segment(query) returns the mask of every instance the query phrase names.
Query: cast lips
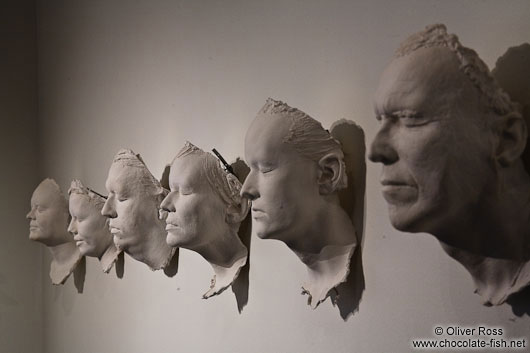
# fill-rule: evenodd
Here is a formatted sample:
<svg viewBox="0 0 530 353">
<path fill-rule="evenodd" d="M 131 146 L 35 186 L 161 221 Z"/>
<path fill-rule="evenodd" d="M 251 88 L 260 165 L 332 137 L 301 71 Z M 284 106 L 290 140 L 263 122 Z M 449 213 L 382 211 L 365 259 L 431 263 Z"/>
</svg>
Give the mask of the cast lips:
<svg viewBox="0 0 530 353">
<path fill-rule="evenodd" d="M 166 231 L 170 231 L 175 230 L 179 227 L 178 226 L 171 223 L 167 223 L 166 227 L 165 228 Z"/>
<path fill-rule="evenodd" d="M 254 208 L 252 208 L 252 217 L 255 219 L 259 219 L 265 217 L 266 215 L 264 211 L 260 209 Z"/>
<path fill-rule="evenodd" d="M 417 196 L 417 189 L 415 186 L 403 181 L 383 179 L 381 182 L 383 195 L 386 201 L 391 204 L 396 204 L 410 202 L 415 200 Z"/>
</svg>

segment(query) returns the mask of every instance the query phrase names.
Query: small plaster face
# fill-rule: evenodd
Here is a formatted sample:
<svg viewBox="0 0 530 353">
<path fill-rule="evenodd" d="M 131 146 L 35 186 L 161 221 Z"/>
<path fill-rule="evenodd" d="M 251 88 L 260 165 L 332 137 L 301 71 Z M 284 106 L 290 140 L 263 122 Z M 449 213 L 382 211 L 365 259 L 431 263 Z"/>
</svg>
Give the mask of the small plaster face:
<svg viewBox="0 0 530 353">
<path fill-rule="evenodd" d="M 161 204 L 162 208 L 169 210 L 166 220 L 168 233 L 166 242 L 173 247 L 181 247 L 191 249 L 197 249 L 209 243 L 219 234 L 224 232 L 228 226 L 226 222 L 226 211 L 227 207 L 220 198 L 214 192 L 208 183 L 202 171 L 205 156 L 192 155 L 176 158 L 171 167 L 169 182 L 171 191 Z"/>
<path fill-rule="evenodd" d="M 94 205 L 90 200 L 88 195 L 76 193 L 70 193 L 69 207 L 71 218 L 68 231 L 73 234 L 77 246 L 82 255 L 100 258 L 108 247 L 112 244 L 112 236 L 109 231 L 108 226 L 108 219 L 101 214 L 101 210 Z"/>
<path fill-rule="evenodd" d="M 303 230 L 315 218 L 314 211 L 320 202 L 321 197 L 317 181 L 318 177 L 317 163 L 300 155 L 293 147 L 282 141 L 289 131 L 290 125 L 289 120 L 276 116 L 266 116 L 258 115 L 250 126 L 245 139 L 245 158 L 250 168 L 250 172 L 245 181 L 241 192 L 252 200 L 252 212 L 253 224 L 257 235 L 261 238 L 277 239 L 289 243 L 303 236 Z"/>
<path fill-rule="evenodd" d="M 145 243 L 149 239 L 145 236 L 152 228 L 156 228 L 159 221 L 158 216 L 158 207 L 160 200 L 158 196 L 150 194 L 145 186 L 140 183 L 142 170 L 133 167 L 129 167 L 120 163 L 113 163 L 110 168 L 106 184 L 107 191 L 109 192 L 108 198 L 102 210 L 102 214 L 110 218 L 109 224 L 110 230 L 114 237 L 114 242 L 118 248 L 123 250 L 130 254 L 134 257 L 135 254 L 140 253 L 145 249 Z"/>
<path fill-rule="evenodd" d="M 458 68 L 458 60 L 448 49 L 436 47 L 419 49 L 408 55 L 395 58 L 385 70 L 375 95 L 375 115 L 382 125 L 372 144 L 369 158 L 374 162 L 381 162 L 383 166 L 380 180 L 383 187 L 383 195 L 388 204 L 391 223 L 396 229 L 411 232 L 427 232 L 435 234 L 456 227 L 455 221 L 462 217 L 492 184 L 495 175 L 491 140 L 493 139 L 478 101 L 478 94 Z"/>
<path fill-rule="evenodd" d="M 67 236 L 66 229 L 68 225 L 68 208 L 67 203 L 62 194 L 57 184 L 51 179 L 44 179 L 35 190 L 31 199 L 31 210 L 26 216 L 30 221 L 30 240 L 41 242 L 48 247 L 62 244 L 71 240 Z"/>
</svg>

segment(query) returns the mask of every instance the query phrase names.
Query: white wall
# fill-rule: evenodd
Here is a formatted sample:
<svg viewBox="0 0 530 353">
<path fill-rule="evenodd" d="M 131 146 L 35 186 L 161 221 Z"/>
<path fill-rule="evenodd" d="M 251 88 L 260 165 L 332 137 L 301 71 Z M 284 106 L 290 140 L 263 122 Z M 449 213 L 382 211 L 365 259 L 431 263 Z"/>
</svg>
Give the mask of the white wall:
<svg viewBox="0 0 530 353">
<path fill-rule="evenodd" d="M 39 179 L 37 171 L 37 97 L 36 82 L 37 78 L 36 33 L 35 1 L 3 1 L 0 11 L 0 149 L 2 151 L 0 179 L 0 237 L 2 244 L 0 248 L 0 352 L 42 352 L 42 269 L 43 261 L 41 245 L 29 241 L 28 221 L 24 218 L 29 209 L 32 191 Z"/>
<path fill-rule="evenodd" d="M 429 24 L 441 21 L 467 45 L 475 49 L 490 66 L 508 47 L 530 40 L 529 1 L 368 1 L 81 1 L 59 1 L 41 1 L 39 7 L 39 114 L 43 144 L 40 156 L 44 174 L 55 178 L 65 190 L 72 178 L 78 178 L 94 189 L 104 191 L 104 183 L 112 158 L 120 147 L 129 147 L 140 153 L 154 174 L 158 176 L 187 139 L 206 150 L 215 147 L 229 159 L 242 155 L 244 134 L 250 122 L 269 96 L 285 101 L 319 119 L 326 127 L 339 118 L 353 119 L 364 128 L 369 143 L 378 127 L 372 112 L 372 95 L 380 74 L 401 39 Z M 391 228 L 378 184 L 379 166 L 368 163 L 364 263 L 366 287 L 359 311 L 345 323 L 328 301 L 313 312 L 299 292 L 306 271 L 301 263 L 282 243 L 252 238 L 249 303 L 240 315 L 231 291 L 206 301 L 199 298 L 208 287 L 212 272 L 207 263 L 197 255 L 182 249 L 179 273 L 172 280 L 127 257 L 124 279 L 101 273 L 96 261 L 89 258 L 84 293 L 77 295 L 71 279 L 62 287 L 52 287 L 48 280 L 44 282 L 45 307 L 44 320 L 45 352 L 235 352 L 409 352 L 412 337 L 434 337 L 432 330 L 435 325 L 475 326 L 481 324 L 504 328 L 507 336 L 529 336 L 529 317 L 517 318 L 508 306 L 483 308 L 464 269 L 444 254 L 433 236 L 401 234 Z"/>
</svg>

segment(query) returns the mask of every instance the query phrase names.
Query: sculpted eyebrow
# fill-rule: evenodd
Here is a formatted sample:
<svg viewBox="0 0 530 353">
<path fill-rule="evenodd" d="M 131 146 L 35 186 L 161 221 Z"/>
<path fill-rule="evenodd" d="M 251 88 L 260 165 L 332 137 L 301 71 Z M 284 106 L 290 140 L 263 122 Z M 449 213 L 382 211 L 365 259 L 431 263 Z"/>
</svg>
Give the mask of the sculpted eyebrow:
<svg viewBox="0 0 530 353">
<path fill-rule="evenodd" d="M 400 110 L 392 112 L 392 116 L 401 117 L 407 117 L 411 118 L 420 117 L 421 115 L 422 114 L 417 111 L 416 111 L 408 109 L 403 109 L 405 110 Z"/>
</svg>

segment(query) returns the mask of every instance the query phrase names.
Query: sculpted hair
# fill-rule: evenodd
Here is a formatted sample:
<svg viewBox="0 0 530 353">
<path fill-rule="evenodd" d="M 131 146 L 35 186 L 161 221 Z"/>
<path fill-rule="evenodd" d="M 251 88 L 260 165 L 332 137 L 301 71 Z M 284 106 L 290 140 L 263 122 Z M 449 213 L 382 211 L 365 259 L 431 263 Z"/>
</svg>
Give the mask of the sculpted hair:
<svg viewBox="0 0 530 353">
<path fill-rule="evenodd" d="M 331 136 L 329 132 L 322 127 L 321 123 L 311 117 L 305 113 L 282 102 L 269 98 L 264 106 L 258 114 L 274 116 L 272 115 L 280 116 L 290 121 L 290 126 L 289 131 L 282 141 L 289 144 L 299 153 L 303 156 L 318 163 L 321 158 L 328 154 L 333 153 L 339 156 L 342 171 L 337 186 L 337 191 L 347 187 L 347 180 L 346 169 L 344 161 L 344 154 L 340 142 Z"/>
<path fill-rule="evenodd" d="M 422 48 L 439 47 L 445 47 L 455 54 L 460 63 L 460 69 L 479 91 L 481 95 L 486 101 L 488 108 L 498 115 L 502 116 L 511 113 L 519 113 L 518 105 L 513 103 L 510 98 L 500 87 L 491 74 L 487 66 L 479 57 L 475 51 L 462 45 L 456 35 L 447 33 L 445 25 L 441 24 L 435 24 L 426 27 L 423 31 L 418 32 L 410 36 L 402 43 L 395 53 L 396 58 L 410 54 L 415 51 Z"/>
<path fill-rule="evenodd" d="M 135 154 L 132 150 L 128 149 L 121 149 L 114 158 L 113 162 L 127 167 L 136 169 L 139 173 L 137 174 L 140 176 L 139 181 L 142 186 L 147 190 L 149 190 L 149 193 L 154 196 L 163 195 L 167 195 L 167 190 L 161 186 L 160 182 L 153 176 L 146 166 L 144 162 L 139 155 Z"/>
<path fill-rule="evenodd" d="M 231 206 L 238 207 L 241 202 L 240 190 L 242 185 L 236 177 L 224 169 L 217 158 L 211 154 L 206 152 L 187 141 L 182 149 L 178 153 L 175 159 L 191 155 L 195 155 L 203 157 L 202 171 L 208 183 L 227 206 Z"/>
<path fill-rule="evenodd" d="M 76 194 L 85 195 L 89 201 L 97 210 L 101 211 L 104 205 L 106 200 L 101 196 L 95 193 L 88 188 L 84 186 L 80 180 L 75 179 L 71 181 L 71 185 L 68 191 L 68 195 Z"/>
</svg>

